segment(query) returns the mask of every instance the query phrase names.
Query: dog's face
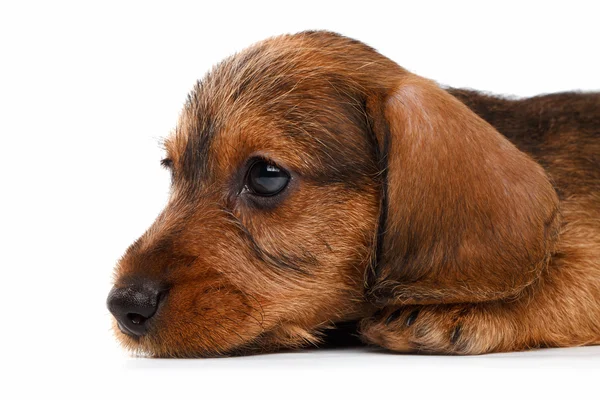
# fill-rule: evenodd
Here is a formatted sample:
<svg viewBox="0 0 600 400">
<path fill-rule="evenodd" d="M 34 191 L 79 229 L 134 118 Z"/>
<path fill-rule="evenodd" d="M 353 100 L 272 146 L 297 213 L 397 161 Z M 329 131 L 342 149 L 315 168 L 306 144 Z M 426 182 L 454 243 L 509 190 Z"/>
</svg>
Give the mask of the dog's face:
<svg viewBox="0 0 600 400">
<path fill-rule="evenodd" d="M 167 154 L 163 162 L 172 172 L 172 193 L 168 205 L 149 230 L 133 244 L 119 263 L 116 276 L 116 286 L 120 288 L 149 285 L 160 291 L 160 307 L 149 322 L 143 337 L 116 332 L 126 347 L 157 355 L 208 355 L 228 353 L 253 347 L 288 346 L 314 341 L 313 330 L 359 313 L 362 307 L 363 276 L 375 233 L 379 202 L 374 142 L 368 134 L 369 122 L 356 98 L 343 93 L 320 74 L 317 65 L 292 48 L 265 42 L 219 64 L 192 92 L 175 131 L 166 141 Z M 298 58 L 295 65 L 289 65 L 294 52 Z"/>
<path fill-rule="evenodd" d="M 365 45 L 331 33 L 310 32 L 266 40 L 222 62 L 193 89 L 174 132 L 166 141 L 167 153 L 163 163 L 173 174 L 170 202 L 147 232 L 129 248 L 117 266 L 114 289 L 109 296 L 109 308 L 115 316 L 115 334 L 128 349 L 155 356 L 212 356 L 303 345 L 318 340 L 318 332 L 336 322 L 366 317 L 370 311 L 399 297 L 399 283 L 433 280 L 438 287 L 431 293 L 421 290 L 415 299 L 422 299 L 457 280 L 480 279 L 482 289 L 500 293 L 508 282 L 518 285 L 520 267 L 535 264 L 546 255 L 544 246 L 529 242 L 546 240 L 546 218 L 535 218 L 536 226 L 517 227 L 502 220 L 507 215 L 551 213 L 551 194 L 544 207 L 519 193 L 523 182 L 546 189 L 543 172 L 490 127 L 436 86 L 409 73 Z M 500 255 L 506 242 L 512 252 L 498 264 L 496 273 L 479 275 L 487 254 Z M 526 250 L 524 264 L 508 235 L 518 231 Z M 480 229 L 491 221 L 501 227 L 497 236 Z M 469 265 L 464 275 L 453 274 L 453 265 Z M 509 154 L 512 162 L 506 167 L 499 154 Z M 454 198 L 465 210 L 448 205 Z"/>
</svg>

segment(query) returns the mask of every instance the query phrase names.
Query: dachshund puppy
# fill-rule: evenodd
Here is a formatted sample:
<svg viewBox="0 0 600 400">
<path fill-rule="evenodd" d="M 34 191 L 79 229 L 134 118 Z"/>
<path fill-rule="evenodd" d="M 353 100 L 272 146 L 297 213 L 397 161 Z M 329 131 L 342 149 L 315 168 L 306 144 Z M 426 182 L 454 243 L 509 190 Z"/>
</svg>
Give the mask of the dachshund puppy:
<svg viewBox="0 0 600 400">
<path fill-rule="evenodd" d="M 115 334 L 125 347 L 140 354 L 159 357 L 203 357 L 273 351 L 319 343 L 324 331 L 355 320 L 362 341 L 394 351 L 454 354 L 475 354 L 600 343 L 600 93 L 560 93 L 513 101 L 465 90 L 443 89 L 431 81 L 412 74 L 363 43 L 332 33 L 311 31 L 267 39 L 219 63 L 191 92 L 174 133 L 165 141 L 167 156 L 162 162 L 173 174 L 170 201 L 151 227 L 126 252 L 118 264 L 108 306 L 114 317 Z"/>
</svg>

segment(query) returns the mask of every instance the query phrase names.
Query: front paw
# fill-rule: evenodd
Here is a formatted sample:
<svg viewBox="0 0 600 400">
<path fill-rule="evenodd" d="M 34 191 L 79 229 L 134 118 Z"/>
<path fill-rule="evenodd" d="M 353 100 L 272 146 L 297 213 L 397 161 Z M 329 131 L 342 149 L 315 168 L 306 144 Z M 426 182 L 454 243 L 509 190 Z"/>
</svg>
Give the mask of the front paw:
<svg viewBox="0 0 600 400">
<path fill-rule="evenodd" d="M 453 354 L 481 354 L 497 350 L 502 334 L 493 325 L 494 318 L 488 315 L 476 305 L 440 305 L 392 307 L 385 308 L 373 316 L 362 321 L 361 326 L 361 335 L 365 341 L 394 351 L 408 353 Z"/>
</svg>

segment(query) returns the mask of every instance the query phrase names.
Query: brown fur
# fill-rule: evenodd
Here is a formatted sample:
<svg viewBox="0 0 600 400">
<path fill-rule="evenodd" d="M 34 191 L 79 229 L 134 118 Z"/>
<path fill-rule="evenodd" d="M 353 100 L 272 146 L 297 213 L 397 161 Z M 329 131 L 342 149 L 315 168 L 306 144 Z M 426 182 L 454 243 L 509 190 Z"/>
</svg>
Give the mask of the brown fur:
<svg viewBox="0 0 600 400">
<path fill-rule="evenodd" d="M 362 340 L 394 351 L 472 354 L 547 346 L 570 346 L 600 343 L 600 94 L 566 93 L 513 101 L 464 90 L 441 90 L 435 83 L 410 73 L 362 43 L 329 32 L 307 32 L 267 39 L 220 63 L 192 91 L 175 132 L 165 141 L 173 178 L 171 201 L 149 230 L 129 248 L 117 267 L 115 284 L 118 288 L 149 279 L 170 289 L 147 334 L 137 339 L 114 331 L 125 347 L 148 355 L 182 357 L 240 354 L 317 343 L 323 330 L 343 321 L 359 321 Z M 250 158 L 258 156 L 275 162 L 289 171 L 293 179 L 283 194 L 269 201 L 257 200 L 240 191 Z"/>
</svg>

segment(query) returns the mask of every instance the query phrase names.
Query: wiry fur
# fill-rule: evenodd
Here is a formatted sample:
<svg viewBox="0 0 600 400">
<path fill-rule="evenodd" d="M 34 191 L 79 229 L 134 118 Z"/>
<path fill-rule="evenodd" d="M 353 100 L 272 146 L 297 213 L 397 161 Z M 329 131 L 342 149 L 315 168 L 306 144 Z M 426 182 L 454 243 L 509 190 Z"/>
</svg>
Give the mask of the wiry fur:
<svg viewBox="0 0 600 400">
<path fill-rule="evenodd" d="M 124 346 L 147 355 L 178 357 L 211 356 L 267 351 L 319 342 L 321 331 L 343 321 L 360 321 L 362 340 L 396 351 L 473 354 L 548 346 L 570 346 L 600 343 L 600 94 L 566 93 L 513 101 L 464 90 L 443 90 L 434 83 L 410 73 L 362 43 L 328 32 L 307 32 L 267 39 L 221 62 L 193 89 L 175 131 L 165 142 L 173 180 L 170 202 L 149 230 L 129 248 L 117 267 L 115 285 L 120 287 L 146 280 L 158 282 L 169 290 L 146 335 L 135 339 L 114 330 Z M 269 160 L 288 170 L 292 177 L 288 188 L 274 200 L 256 199 L 242 191 L 248 163 L 254 156 Z"/>
</svg>

